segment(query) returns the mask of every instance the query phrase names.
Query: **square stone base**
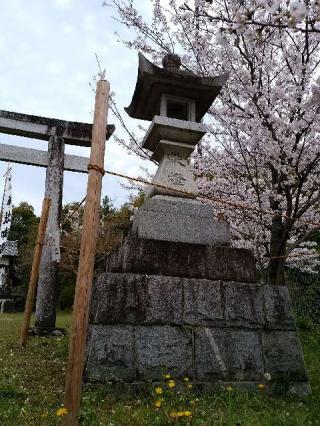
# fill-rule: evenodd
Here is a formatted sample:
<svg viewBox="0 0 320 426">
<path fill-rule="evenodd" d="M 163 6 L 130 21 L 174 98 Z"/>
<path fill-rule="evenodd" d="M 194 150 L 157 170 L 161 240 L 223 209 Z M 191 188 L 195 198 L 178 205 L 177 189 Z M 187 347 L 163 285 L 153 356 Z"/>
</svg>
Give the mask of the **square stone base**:
<svg viewBox="0 0 320 426">
<path fill-rule="evenodd" d="M 310 392 L 304 360 L 294 321 L 287 287 L 269 286 L 259 286 L 255 284 L 203 279 L 124 273 L 104 273 L 95 284 L 92 299 L 87 349 L 86 380 L 91 381 L 119 383 L 117 382 L 148 384 L 161 381 L 164 373 L 169 373 L 177 380 L 188 377 L 195 383 L 203 383 L 206 391 L 214 389 L 222 383 L 235 383 L 242 387 L 255 390 L 257 383 L 266 383 L 266 374 L 271 376 L 270 390 L 282 387 L 285 392 L 303 394 Z"/>
<path fill-rule="evenodd" d="M 219 221 L 215 219 L 215 210 L 213 206 L 208 204 L 204 204 L 199 201 L 169 196 L 160 195 L 156 195 L 145 202 L 135 214 L 132 223 L 132 234 L 142 239 L 150 239 L 160 241 L 165 241 L 185 243 L 214 246 L 221 245 L 226 246 L 230 245 L 230 232 L 228 223 L 225 221 Z"/>
</svg>

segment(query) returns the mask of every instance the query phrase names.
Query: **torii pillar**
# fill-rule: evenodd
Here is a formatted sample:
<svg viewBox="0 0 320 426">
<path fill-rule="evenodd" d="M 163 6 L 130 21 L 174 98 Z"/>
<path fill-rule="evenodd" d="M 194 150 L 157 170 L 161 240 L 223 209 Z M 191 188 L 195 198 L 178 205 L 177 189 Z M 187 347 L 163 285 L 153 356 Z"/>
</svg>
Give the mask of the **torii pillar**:
<svg viewBox="0 0 320 426">
<path fill-rule="evenodd" d="M 64 158 L 64 150 L 65 146 L 64 139 L 57 134 L 49 138 L 48 145 L 48 166 L 46 170 L 45 193 L 45 197 L 51 198 L 51 206 L 48 220 L 45 240 L 46 242 L 43 247 L 40 266 L 36 305 L 35 322 L 35 331 L 41 333 L 50 333 L 55 330 L 56 316 L 56 308 L 58 296 L 58 262 L 52 257 L 56 236 L 60 234 L 60 229 L 62 206 L 63 184 Z"/>
<path fill-rule="evenodd" d="M 0 144 L 0 160 L 10 161 L 25 164 L 46 167 L 45 197 L 51 198 L 51 205 L 45 239 L 45 244 L 43 248 L 39 274 L 34 333 L 39 334 L 52 334 L 56 329 L 56 308 L 58 292 L 58 261 L 54 254 L 54 249 L 59 247 L 59 237 L 61 218 L 63 186 L 63 170 L 86 172 L 88 158 L 69 155 L 64 155 L 65 144 L 89 147 L 91 143 L 92 124 L 66 121 L 6 111 L 0 111 L 0 133 L 15 135 L 48 141 L 48 152 Z M 108 125 L 106 131 L 106 138 L 108 141 L 114 130 L 114 125 Z"/>
</svg>

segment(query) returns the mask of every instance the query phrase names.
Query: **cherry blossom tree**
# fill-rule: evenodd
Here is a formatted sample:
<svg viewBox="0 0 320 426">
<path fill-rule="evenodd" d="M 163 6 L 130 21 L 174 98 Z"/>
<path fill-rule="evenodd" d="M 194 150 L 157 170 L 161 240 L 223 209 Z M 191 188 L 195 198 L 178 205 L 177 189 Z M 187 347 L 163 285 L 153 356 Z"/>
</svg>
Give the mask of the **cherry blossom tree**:
<svg viewBox="0 0 320 426">
<path fill-rule="evenodd" d="M 320 5 L 318 0 L 186 0 L 151 0 L 153 14 L 150 19 L 144 18 L 141 2 L 132 0 L 114 0 L 113 5 L 117 12 L 117 18 L 123 25 L 136 31 L 136 38 L 123 41 L 128 47 L 142 51 L 159 64 L 165 51 L 180 54 L 184 69 L 206 76 L 230 72 L 228 82 L 206 117 L 208 135 L 199 147 L 193 158 L 195 176 L 202 193 L 215 199 L 216 212 L 224 212 L 231 225 L 235 245 L 254 248 L 261 271 L 265 271 L 269 284 L 282 283 L 286 262 L 311 271 L 318 262 L 312 242 L 307 240 L 320 221 L 320 76 Z M 140 155 L 147 156 L 139 144 L 139 137 L 132 133 L 128 141 L 118 140 Z"/>
</svg>

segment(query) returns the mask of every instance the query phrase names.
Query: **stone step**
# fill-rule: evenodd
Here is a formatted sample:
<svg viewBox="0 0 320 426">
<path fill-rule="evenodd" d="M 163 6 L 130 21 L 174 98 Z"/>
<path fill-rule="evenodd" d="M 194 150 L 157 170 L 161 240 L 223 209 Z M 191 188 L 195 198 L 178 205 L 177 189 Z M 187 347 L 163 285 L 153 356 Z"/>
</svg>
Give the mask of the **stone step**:
<svg viewBox="0 0 320 426">
<path fill-rule="evenodd" d="M 191 384 L 191 395 L 202 393 L 206 394 L 216 392 L 228 392 L 236 389 L 250 393 L 273 395 L 285 394 L 289 396 L 294 396 L 305 397 L 311 394 L 311 387 L 308 381 L 291 381 L 285 385 L 279 378 L 270 382 L 261 377 L 259 381 L 248 381 L 244 380 L 234 381 L 219 379 L 215 381 L 203 381 L 190 379 L 187 383 L 184 379 L 175 381 L 175 389 L 182 394 L 188 392 L 190 395 L 190 389 L 186 386 Z M 102 377 L 98 382 L 103 382 L 109 391 L 117 394 L 121 393 L 145 396 L 150 396 L 150 390 L 159 387 L 167 388 L 167 384 L 165 380 L 148 382 L 143 380 L 127 382 L 121 380 L 117 381 L 110 381 Z M 87 381 L 95 382 L 96 380 L 87 377 Z M 265 387 L 262 392 L 261 387 L 262 381 Z"/>
</svg>

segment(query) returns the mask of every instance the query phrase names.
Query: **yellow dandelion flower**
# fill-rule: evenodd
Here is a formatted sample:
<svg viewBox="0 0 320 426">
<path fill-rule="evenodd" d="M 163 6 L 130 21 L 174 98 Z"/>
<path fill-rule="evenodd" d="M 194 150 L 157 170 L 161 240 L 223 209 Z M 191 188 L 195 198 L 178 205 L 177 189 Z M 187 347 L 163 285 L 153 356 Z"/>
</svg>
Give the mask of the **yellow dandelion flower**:
<svg viewBox="0 0 320 426">
<path fill-rule="evenodd" d="M 67 408 L 63 407 L 59 408 L 56 412 L 56 415 L 60 417 L 61 417 L 65 416 L 68 412 Z"/>
<path fill-rule="evenodd" d="M 184 412 L 182 411 L 180 411 L 176 413 L 178 418 L 180 417 L 184 417 Z"/>
<path fill-rule="evenodd" d="M 155 388 L 155 392 L 158 396 L 159 395 L 163 394 L 163 389 L 161 387 L 157 387 Z"/>
<path fill-rule="evenodd" d="M 260 390 L 264 390 L 266 386 L 264 385 L 266 384 L 261 383 L 259 384 L 258 385 L 258 389 Z"/>
<path fill-rule="evenodd" d="M 156 408 L 160 408 L 162 404 L 162 401 L 160 400 L 156 400 L 155 402 L 155 406 Z"/>
<path fill-rule="evenodd" d="M 179 413 L 177 413 L 173 411 L 174 412 L 172 412 L 169 414 L 171 418 L 175 419 L 175 418 L 179 417 L 176 415 Z"/>
<path fill-rule="evenodd" d="M 163 375 L 164 379 L 169 380 L 171 377 L 171 375 L 169 374 L 165 374 Z"/>
<path fill-rule="evenodd" d="M 190 417 L 192 414 L 193 413 L 189 411 L 185 411 L 184 414 L 185 417 Z"/>
<path fill-rule="evenodd" d="M 169 380 L 168 383 L 168 387 L 170 388 L 174 388 L 175 386 L 176 385 L 174 380 Z"/>
</svg>

